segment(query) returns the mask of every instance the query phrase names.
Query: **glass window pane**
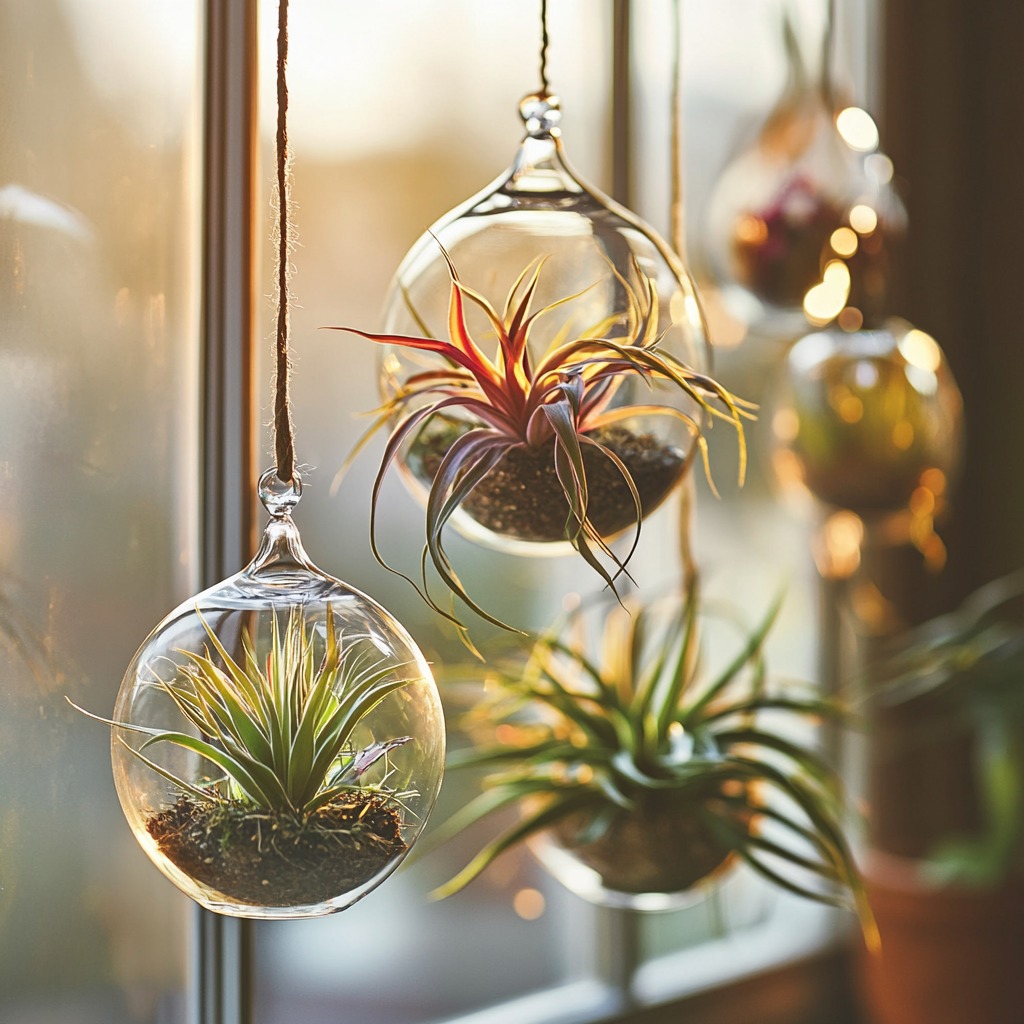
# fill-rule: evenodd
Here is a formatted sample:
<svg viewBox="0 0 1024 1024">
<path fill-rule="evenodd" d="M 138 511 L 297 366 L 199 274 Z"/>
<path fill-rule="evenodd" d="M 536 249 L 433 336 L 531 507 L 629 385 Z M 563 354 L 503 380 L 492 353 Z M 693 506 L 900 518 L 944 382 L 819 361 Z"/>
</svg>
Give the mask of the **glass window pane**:
<svg viewBox="0 0 1024 1024">
<path fill-rule="evenodd" d="M 183 1020 L 186 902 L 154 869 L 127 829 L 111 780 L 108 730 L 69 708 L 66 695 L 98 714 L 110 714 L 124 666 L 152 625 L 197 585 L 197 479 L 199 32 L 198 4 L 129 0 L 42 0 L 0 6 L 0 451 L 0 1019 L 11 1024 L 119 1024 Z"/>
</svg>

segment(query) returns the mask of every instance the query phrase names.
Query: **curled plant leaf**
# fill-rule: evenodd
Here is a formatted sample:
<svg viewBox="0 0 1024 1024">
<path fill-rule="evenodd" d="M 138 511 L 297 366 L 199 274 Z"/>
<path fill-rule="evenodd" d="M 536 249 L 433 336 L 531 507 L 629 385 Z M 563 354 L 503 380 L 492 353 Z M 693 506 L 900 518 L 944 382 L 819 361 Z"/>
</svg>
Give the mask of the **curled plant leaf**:
<svg viewBox="0 0 1024 1024">
<path fill-rule="evenodd" d="M 452 756 L 448 767 L 485 769 L 482 793 L 438 829 L 434 841 L 442 841 L 512 805 L 523 811 L 515 825 L 497 833 L 436 895 L 451 896 L 473 880 L 506 850 L 540 831 L 571 835 L 573 848 L 589 848 L 607 836 L 622 837 L 625 822 L 679 821 L 695 848 L 717 849 L 720 861 L 737 857 L 777 887 L 821 902 L 853 907 L 860 915 L 868 942 L 877 941 L 874 924 L 842 825 L 843 809 L 839 780 L 814 747 L 791 737 L 785 727 L 843 715 L 840 707 L 800 688 L 774 693 L 765 682 L 764 645 L 780 604 L 774 602 L 758 626 L 743 636 L 738 651 L 719 672 L 706 678 L 699 657 L 700 606 L 695 581 L 683 593 L 663 602 L 597 609 L 598 653 L 587 642 L 594 609 L 579 609 L 562 628 L 535 638 L 525 661 L 514 661 L 492 674 L 488 706 L 471 712 L 473 746 Z M 689 856 L 684 846 L 669 844 L 674 872 Z M 772 729 L 760 721 L 761 712 L 772 713 Z"/>
<path fill-rule="evenodd" d="M 482 295 L 463 283 L 446 252 L 451 282 L 446 338 L 373 333 L 346 327 L 340 329 L 378 343 L 437 355 L 438 367 L 415 373 L 397 385 L 352 453 L 351 460 L 374 434 L 390 424 L 391 428 L 371 494 L 371 547 L 378 562 L 412 582 L 433 609 L 465 631 L 464 623 L 430 594 L 426 569 L 431 564 L 448 591 L 484 620 L 512 629 L 470 598 L 444 547 L 445 528 L 457 510 L 471 508 L 500 466 L 510 467 L 516 459 L 536 459 L 553 473 L 562 514 L 547 540 L 567 540 L 613 592 L 634 551 L 645 510 L 635 468 L 607 439 L 631 417 L 666 417 L 682 424 L 692 440 L 688 453 L 678 452 L 671 476 L 656 498 L 659 502 L 687 471 L 694 452 L 700 450 L 710 479 L 703 422 L 724 421 L 737 431 L 742 479 L 746 458 L 743 424 L 753 409 L 710 377 L 688 367 L 661 346 L 658 296 L 653 282 L 633 260 L 629 280 L 612 266 L 609 270 L 626 299 L 624 309 L 573 335 L 567 323 L 539 358 L 531 357 L 530 334 L 536 322 L 579 296 L 570 295 L 537 310 L 533 306 L 545 262 L 540 257 L 525 268 L 511 288 L 501 313 Z M 403 449 L 421 440 L 434 424 L 451 427 L 442 455 L 429 475 L 425 541 L 419 582 L 389 565 L 378 548 L 376 514 L 383 480 Z M 636 380 L 666 385 L 690 401 L 694 414 L 656 403 L 615 405 L 624 382 Z M 467 322 L 467 306 L 479 308 L 498 342 L 493 359 L 471 335 Z M 622 521 L 602 519 L 600 501 L 615 487 Z M 608 538 L 630 527 L 634 534 L 624 556 L 614 552 Z M 603 470 L 602 495 L 590 486 L 596 466 Z"/>
</svg>

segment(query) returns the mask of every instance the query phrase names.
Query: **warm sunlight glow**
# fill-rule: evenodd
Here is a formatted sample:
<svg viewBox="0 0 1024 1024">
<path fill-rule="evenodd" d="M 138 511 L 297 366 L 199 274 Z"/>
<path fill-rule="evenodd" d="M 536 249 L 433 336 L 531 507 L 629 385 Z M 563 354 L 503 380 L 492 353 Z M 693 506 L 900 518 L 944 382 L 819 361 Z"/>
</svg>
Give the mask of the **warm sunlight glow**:
<svg viewBox="0 0 1024 1024">
<path fill-rule="evenodd" d="M 764 243 L 768 236 L 767 226 L 761 218 L 753 214 L 748 213 L 741 216 L 737 221 L 735 227 L 735 237 L 738 242 L 749 245 L 759 245 Z"/>
<path fill-rule="evenodd" d="M 795 410 L 787 407 L 776 411 L 773 416 L 772 425 L 774 436 L 784 442 L 792 442 L 799 434 L 799 417 Z"/>
<path fill-rule="evenodd" d="M 914 442 L 915 436 L 914 426 L 908 421 L 904 420 L 897 423 L 894 427 L 892 433 L 892 441 L 894 446 L 901 451 L 905 451 L 909 449 Z"/>
<path fill-rule="evenodd" d="M 892 159 L 883 153 L 873 153 L 866 157 L 864 163 L 865 171 L 879 186 L 883 186 L 891 182 L 894 176 L 894 165 Z"/>
<path fill-rule="evenodd" d="M 936 498 L 933 492 L 923 485 L 917 487 L 912 494 L 909 503 L 909 509 L 913 515 L 919 517 L 930 516 L 934 514 L 936 507 Z"/>
<path fill-rule="evenodd" d="M 820 543 L 815 545 L 815 558 L 819 571 L 828 578 L 841 579 L 850 577 L 859 567 L 861 558 L 861 548 L 864 538 L 864 525 L 859 516 L 849 511 L 839 511 L 832 514 L 824 523 L 819 538 Z"/>
<path fill-rule="evenodd" d="M 521 918 L 528 921 L 539 919 L 545 911 L 546 902 L 542 893 L 532 888 L 525 888 L 518 891 L 513 898 L 512 904 L 515 913 Z"/>
<path fill-rule="evenodd" d="M 799 493 L 806 493 L 806 489 L 803 466 L 799 457 L 792 451 L 787 448 L 779 448 L 772 452 L 771 459 L 772 468 L 779 487 L 784 491 Z"/>
<path fill-rule="evenodd" d="M 849 269 L 843 261 L 839 260 L 831 260 L 826 265 L 823 272 L 822 280 L 825 285 L 836 288 L 842 288 L 848 291 L 850 286 L 851 279 Z"/>
<path fill-rule="evenodd" d="M 876 230 L 878 223 L 878 217 L 876 211 L 871 207 L 865 204 L 856 204 L 849 212 L 849 221 L 852 228 L 861 235 L 869 235 Z"/>
<path fill-rule="evenodd" d="M 898 347 L 900 352 L 908 363 L 922 370 L 932 373 L 937 372 L 942 362 L 942 355 L 940 347 L 933 337 L 925 332 L 916 328 L 910 330 L 899 340 Z"/>
<path fill-rule="evenodd" d="M 848 306 L 839 313 L 837 321 L 841 329 L 849 333 L 859 331 L 863 325 L 864 321 L 863 313 L 856 307 Z"/>
<path fill-rule="evenodd" d="M 841 419 L 848 424 L 854 424 L 860 421 L 863 415 L 863 403 L 861 399 L 854 394 L 846 393 L 839 402 L 837 407 L 837 411 Z"/>
<path fill-rule="evenodd" d="M 836 117 L 836 126 L 843 139 L 851 148 L 861 152 L 870 152 L 877 148 L 879 141 L 879 134 L 877 126 L 869 113 L 861 108 L 852 106 L 844 109 Z"/>
<path fill-rule="evenodd" d="M 946 474 L 942 470 L 932 467 L 922 472 L 920 479 L 921 486 L 926 488 L 936 496 L 940 496 L 945 493 L 947 482 Z"/>
<path fill-rule="evenodd" d="M 838 256 L 845 258 L 851 257 L 856 253 L 859 243 L 858 234 L 849 227 L 843 226 L 836 229 L 830 237 L 830 246 Z"/>
<path fill-rule="evenodd" d="M 844 307 L 849 296 L 850 284 L 850 273 L 845 263 L 840 260 L 832 260 L 825 267 L 821 282 L 809 289 L 804 298 L 804 312 L 813 323 L 820 325 L 826 324 L 837 317 Z"/>
</svg>

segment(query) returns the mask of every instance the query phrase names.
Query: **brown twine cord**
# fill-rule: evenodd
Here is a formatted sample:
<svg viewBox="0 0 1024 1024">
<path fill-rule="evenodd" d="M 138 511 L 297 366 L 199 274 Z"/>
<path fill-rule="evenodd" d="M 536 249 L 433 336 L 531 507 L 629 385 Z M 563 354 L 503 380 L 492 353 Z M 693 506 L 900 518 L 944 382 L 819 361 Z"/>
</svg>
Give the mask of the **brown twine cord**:
<svg viewBox="0 0 1024 1024">
<path fill-rule="evenodd" d="M 550 92 L 547 68 L 548 52 L 550 41 L 548 28 L 547 5 L 547 0 L 541 0 L 540 11 L 541 33 L 541 41 L 539 58 L 540 88 L 540 96 L 546 96 Z"/>
<path fill-rule="evenodd" d="M 274 424 L 277 479 L 286 484 L 292 482 L 294 475 L 294 433 L 290 410 L 289 385 L 289 305 L 288 292 L 290 239 L 289 222 L 287 113 L 288 101 L 286 70 L 288 51 L 288 0 L 279 0 L 277 78 L 277 121 L 276 144 L 278 206 L 278 244 L 277 263 L 278 295 Z"/>
</svg>

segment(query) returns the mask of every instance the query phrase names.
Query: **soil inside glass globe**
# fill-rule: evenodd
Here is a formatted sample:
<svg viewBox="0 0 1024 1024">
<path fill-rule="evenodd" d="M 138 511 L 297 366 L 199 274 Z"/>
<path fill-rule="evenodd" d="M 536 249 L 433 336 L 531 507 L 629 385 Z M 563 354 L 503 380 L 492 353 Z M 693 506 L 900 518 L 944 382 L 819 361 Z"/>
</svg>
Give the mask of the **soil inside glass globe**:
<svg viewBox="0 0 1024 1024">
<path fill-rule="evenodd" d="M 219 804 L 203 803 L 183 793 L 173 806 L 153 814 L 145 824 L 164 856 L 194 880 L 231 899 L 255 906 L 295 906 L 317 904 L 367 884 L 408 847 L 402 837 L 403 820 L 395 803 L 383 795 L 352 790 L 306 817 L 283 811 L 256 811 L 238 800 Z"/>
<path fill-rule="evenodd" d="M 462 511 L 485 529 L 506 537 L 540 543 L 564 542 L 570 508 L 555 468 L 553 442 L 538 447 L 521 446 L 510 449 L 494 469 L 474 489 L 461 504 Z M 585 435 L 613 452 L 628 470 L 640 499 L 641 517 L 646 517 L 668 496 L 686 468 L 686 452 L 648 432 L 635 432 L 622 425 L 612 425 Z M 636 524 L 638 518 L 635 498 L 619 467 L 598 448 L 584 443 L 582 453 L 589 496 L 588 518 L 606 540 Z M 450 446 L 471 427 L 466 421 L 436 416 L 416 437 L 408 457 L 409 468 L 421 483 L 429 486 Z"/>
<path fill-rule="evenodd" d="M 444 725 L 439 697 L 427 662 L 401 624 L 376 602 L 314 566 L 306 555 L 290 513 L 300 495 L 297 481 L 277 487 L 270 472 L 261 479 L 260 496 L 272 516 L 254 560 L 238 573 L 180 605 L 155 628 L 127 667 L 112 720 L 112 760 L 119 799 L 133 832 L 150 859 L 180 889 L 207 909 L 235 916 L 258 918 L 314 917 L 343 910 L 378 886 L 402 861 L 418 837 L 439 790 L 444 760 Z"/>
<path fill-rule="evenodd" d="M 563 819 L 552 831 L 553 839 L 579 862 L 597 873 L 606 889 L 629 894 L 684 892 L 715 875 L 731 861 L 732 848 L 714 836 L 693 813 L 693 807 L 682 807 L 675 801 L 652 801 L 634 810 L 618 815 L 604 832 L 595 839 L 585 838 L 592 823 L 589 815 L 577 814 Z"/>
</svg>

